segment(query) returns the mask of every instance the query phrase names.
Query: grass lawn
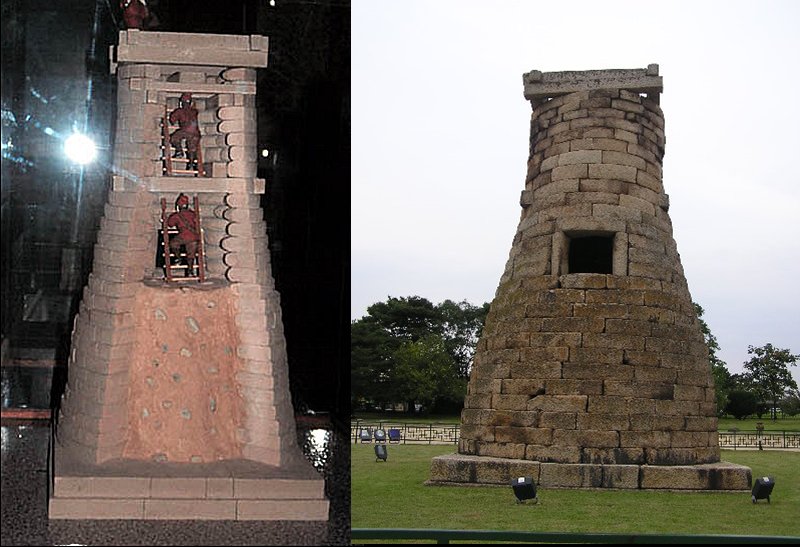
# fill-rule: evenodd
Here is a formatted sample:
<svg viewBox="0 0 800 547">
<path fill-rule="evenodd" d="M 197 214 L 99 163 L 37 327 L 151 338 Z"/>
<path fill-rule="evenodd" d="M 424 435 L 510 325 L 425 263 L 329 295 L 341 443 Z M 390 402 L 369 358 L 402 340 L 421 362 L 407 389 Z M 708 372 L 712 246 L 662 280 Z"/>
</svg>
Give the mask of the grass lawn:
<svg viewBox="0 0 800 547">
<path fill-rule="evenodd" d="M 743 431 L 755 431 L 757 422 L 763 423 L 765 431 L 800 431 L 800 416 L 780 418 L 774 421 L 768 418 L 761 419 L 753 418 L 742 420 L 728 417 L 719 419 L 718 428 L 719 432 L 728 432 L 729 429 L 735 427 Z"/>
<path fill-rule="evenodd" d="M 351 445 L 352 494 L 351 518 L 352 528 L 417 528 L 619 533 L 660 533 L 800 536 L 800 453 L 776 451 L 722 451 L 722 459 L 751 467 L 754 477 L 769 475 L 775 477 L 775 486 L 770 505 L 765 500 L 753 505 L 749 492 L 727 493 L 538 489 L 538 505 L 518 505 L 510 487 L 457 487 L 425 486 L 432 456 L 455 452 L 452 446 L 389 445 L 387 462 L 375 462 L 373 444 Z"/>
</svg>

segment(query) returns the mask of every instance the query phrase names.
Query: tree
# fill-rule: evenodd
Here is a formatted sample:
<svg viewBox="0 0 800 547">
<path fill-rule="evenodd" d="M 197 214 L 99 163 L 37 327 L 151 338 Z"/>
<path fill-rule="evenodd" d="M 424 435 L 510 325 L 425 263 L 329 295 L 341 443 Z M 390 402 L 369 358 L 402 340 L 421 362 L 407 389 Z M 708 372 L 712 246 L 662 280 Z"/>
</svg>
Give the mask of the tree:
<svg viewBox="0 0 800 547">
<path fill-rule="evenodd" d="M 414 412 L 416 402 L 427 408 L 431 408 L 441 401 L 456 401 L 461 404 L 466 391 L 466 380 L 457 376 L 455 363 L 446 348 L 444 341 L 439 335 L 432 334 L 421 338 L 417 341 L 404 343 L 395 354 L 395 364 L 392 376 L 398 387 L 398 393 L 407 403 L 409 412 Z"/>
<path fill-rule="evenodd" d="M 728 403 L 728 397 L 730 392 L 735 386 L 734 378 L 728 370 L 725 362 L 718 357 L 716 353 L 720 348 L 715 336 L 712 334 L 708 325 L 702 318 L 704 310 L 698 303 L 692 302 L 709 352 L 709 361 L 714 381 L 715 393 L 715 401 L 718 415 L 723 415 Z"/>
<path fill-rule="evenodd" d="M 733 416 L 737 419 L 742 420 L 748 416 L 753 414 L 757 411 L 758 399 L 756 395 L 749 391 L 741 389 L 733 389 L 728 395 L 728 402 L 724 411 Z"/>
<path fill-rule="evenodd" d="M 796 389 L 788 389 L 785 396 L 780 402 L 780 406 L 783 416 L 794 416 L 800 413 L 800 390 Z"/>
<path fill-rule="evenodd" d="M 392 337 L 405 341 L 415 341 L 429 334 L 441 334 L 443 329 L 441 314 L 429 300 L 418 296 L 396 298 L 389 297 L 387 301 L 373 304 L 367 310 L 369 317 L 387 331 Z"/>
<path fill-rule="evenodd" d="M 384 302 L 376 303 L 368 307 L 366 316 L 351 323 L 351 402 L 355 408 L 370 403 L 407 402 L 409 411 L 413 412 L 417 402 L 425 405 L 428 409 L 462 405 L 472 358 L 490 304 L 475 306 L 465 301 L 457 302 L 448 299 L 437 305 L 419 296 L 396 298 L 390 297 Z"/>
<path fill-rule="evenodd" d="M 369 320 L 356 320 L 351 325 L 351 408 L 358 408 L 368 401 L 382 404 L 393 400 L 391 380 L 392 355 L 397 346 L 396 341 L 383 329 L 376 322 Z"/>
<path fill-rule="evenodd" d="M 756 394 L 763 400 L 772 403 L 770 409 L 773 420 L 777 419 L 777 406 L 779 400 L 787 389 L 797 389 L 797 384 L 794 380 L 788 367 L 796 365 L 800 355 L 792 355 L 788 349 L 775 348 L 769 343 L 762 347 L 748 346 L 748 355 L 755 355 L 748 361 L 744 363 L 744 367 L 756 390 Z"/>
<path fill-rule="evenodd" d="M 475 349 L 481 335 L 490 303 L 485 303 L 481 306 L 475 306 L 464 300 L 458 303 L 446 299 L 436 307 L 441 315 L 445 347 L 452 357 L 457 367 L 457 374 L 466 379 L 468 378 Z"/>
</svg>

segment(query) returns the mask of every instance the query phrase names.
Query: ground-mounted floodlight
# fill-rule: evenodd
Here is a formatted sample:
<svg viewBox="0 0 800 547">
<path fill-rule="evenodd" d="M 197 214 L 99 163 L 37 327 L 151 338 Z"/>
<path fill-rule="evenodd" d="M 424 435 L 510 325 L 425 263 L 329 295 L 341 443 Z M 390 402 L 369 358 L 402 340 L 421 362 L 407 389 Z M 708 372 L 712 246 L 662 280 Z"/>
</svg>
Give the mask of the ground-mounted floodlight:
<svg viewBox="0 0 800 547">
<path fill-rule="evenodd" d="M 380 460 L 387 461 L 388 455 L 387 448 L 385 444 L 376 444 L 374 447 L 376 458 L 376 462 Z"/>
<path fill-rule="evenodd" d="M 775 482 L 773 477 L 767 477 L 762 477 L 756 478 L 751 494 L 751 499 L 754 504 L 760 499 L 766 499 L 769 504 L 770 502 L 770 496 L 774 487 Z"/>
<path fill-rule="evenodd" d="M 511 480 L 511 484 L 518 503 L 523 503 L 527 500 L 533 500 L 534 504 L 538 502 L 535 483 L 531 477 L 520 477 Z"/>
<path fill-rule="evenodd" d="M 93 140 L 87 136 L 77 132 L 75 132 L 66 139 L 64 145 L 64 150 L 67 157 L 72 161 L 80 165 L 85 165 L 91 163 L 97 157 L 97 149 Z"/>
</svg>

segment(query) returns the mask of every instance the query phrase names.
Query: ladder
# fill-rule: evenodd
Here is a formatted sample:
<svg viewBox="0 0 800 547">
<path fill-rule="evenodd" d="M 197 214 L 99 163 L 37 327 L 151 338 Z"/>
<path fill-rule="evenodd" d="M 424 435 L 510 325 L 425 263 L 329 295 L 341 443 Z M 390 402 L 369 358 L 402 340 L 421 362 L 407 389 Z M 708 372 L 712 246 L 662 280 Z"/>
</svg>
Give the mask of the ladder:
<svg viewBox="0 0 800 547">
<path fill-rule="evenodd" d="M 194 195 L 193 204 L 199 230 L 200 234 L 200 238 L 198 244 L 196 260 L 193 262 L 192 271 L 182 278 L 174 276 L 173 269 L 184 270 L 188 269 L 188 259 L 185 252 L 180 253 L 176 256 L 170 249 L 169 242 L 170 236 L 178 234 L 178 229 L 173 227 L 168 227 L 166 223 L 169 216 L 166 209 L 166 198 L 161 198 L 161 217 L 162 225 L 161 230 L 162 234 L 165 277 L 167 282 L 197 281 L 200 282 L 205 282 L 205 275 L 204 232 L 201 225 L 201 219 L 198 196 Z M 177 264 L 172 264 L 172 259 L 176 259 L 180 262 Z M 186 263 L 180 264 L 182 258 Z"/>
<path fill-rule="evenodd" d="M 189 175 L 205 177 L 206 176 L 203 163 L 202 152 L 202 147 L 198 143 L 197 154 L 197 169 L 190 168 L 190 162 L 188 158 L 188 152 L 186 158 L 173 158 L 173 149 L 170 140 L 171 133 L 180 127 L 171 125 L 169 121 L 169 114 L 167 105 L 165 105 L 164 116 L 162 120 L 162 143 L 161 147 L 162 159 L 162 173 L 166 176 L 183 175 L 181 176 Z M 183 168 L 178 167 L 179 163 L 184 163 Z"/>
</svg>

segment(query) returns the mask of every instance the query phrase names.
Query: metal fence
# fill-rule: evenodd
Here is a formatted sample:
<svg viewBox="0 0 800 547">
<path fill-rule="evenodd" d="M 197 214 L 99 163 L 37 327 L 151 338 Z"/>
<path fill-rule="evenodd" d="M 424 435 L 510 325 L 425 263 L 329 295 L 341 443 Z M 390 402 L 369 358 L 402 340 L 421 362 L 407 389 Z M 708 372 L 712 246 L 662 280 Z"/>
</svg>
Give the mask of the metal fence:
<svg viewBox="0 0 800 547">
<path fill-rule="evenodd" d="M 417 424 L 376 421 L 351 422 L 351 439 L 353 443 L 366 442 L 375 442 L 375 430 L 384 430 L 387 442 L 396 442 L 400 444 L 457 444 L 459 436 L 459 424 Z M 391 430 L 396 430 L 397 440 L 392 440 Z M 362 435 L 366 430 L 369 441 L 363 440 Z"/>
<path fill-rule="evenodd" d="M 351 439 L 353 443 L 370 442 L 375 442 L 375 430 L 383 430 L 387 438 L 387 443 L 391 441 L 389 434 L 390 430 L 397 430 L 398 440 L 394 441 L 400 444 L 458 444 L 460 428 L 458 424 L 413 424 L 388 421 L 356 421 L 351 423 Z M 791 449 L 800 450 L 800 431 L 771 431 L 767 432 L 749 431 L 737 431 L 735 432 L 719 432 L 719 446 L 723 449 L 736 449 L 740 448 L 755 449 Z M 362 438 L 364 430 L 367 434 Z"/>
<path fill-rule="evenodd" d="M 751 431 L 736 431 L 734 432 L 719 432 L 719 444 L 720 448 L 728 449 L 747 448 L 774 449 L 800 449 L 800 432 L 796 431 L 771 431 L 767 432 Z"/>
</svg>

